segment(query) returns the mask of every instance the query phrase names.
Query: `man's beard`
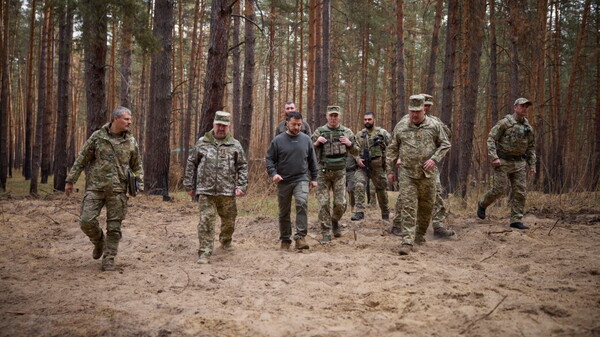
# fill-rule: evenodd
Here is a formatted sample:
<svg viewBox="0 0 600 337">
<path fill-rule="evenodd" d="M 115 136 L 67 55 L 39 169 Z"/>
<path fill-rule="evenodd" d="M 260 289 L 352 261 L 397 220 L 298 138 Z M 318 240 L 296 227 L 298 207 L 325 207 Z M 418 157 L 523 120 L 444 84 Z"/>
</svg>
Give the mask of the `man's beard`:
<svg viewBox="0 0 600 337">
<path fill-rule="evenodd" d="M 366 123 L 363 125 L 368 129 L 372 129 L 374 124 Z"/>
</svg>

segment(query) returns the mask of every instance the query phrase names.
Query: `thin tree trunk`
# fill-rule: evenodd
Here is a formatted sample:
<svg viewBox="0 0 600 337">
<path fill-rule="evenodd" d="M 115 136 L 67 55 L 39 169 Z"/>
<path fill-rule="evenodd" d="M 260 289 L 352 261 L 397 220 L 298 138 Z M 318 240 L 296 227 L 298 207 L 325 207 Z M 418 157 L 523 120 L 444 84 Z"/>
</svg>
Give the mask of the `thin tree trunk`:
<svg viewBox="0 0 600 337">
<path fill-rule="evenodd" d="M 276 8 L 273 1 L 271 4 L 271 9 L 269 15 L 269 46 L 268 57 L 269 61 L 268 80 L 268 98 L 267 102 L 268 110 L 268 133 L 271 137 L 275 137 L 275 122 L 276 124 L 274 107 L 275 97 L 275 57 L 275 28 Z M 286 75 L 286 96 L 287 98 L 288 79 Z M 289 61 L 285 62 L 287 67 L 289 67 Z M 286 56 L 285 60 L 290 60 Z M 284 53 L 284 55 L 288 55 L 288 53 Z"/>
<path fill-rule="evenodd" d="M 35 143 L 32 155 L 32 174 L 30 184 L 30 193 L 33 197 L 38 195 L 38 177 L 40 172 L 42 151 L 43 134 L 44 118 L 46 106 L 46 94 L 45 90 L 46 82 L 46 66 L 47 58 L 46 58 L 48 39 L 47 41 L 49 26 L 49 10 L 45 9 L 43 17 L 42 28 L 40 40 L 39 64 L 38 71 L 38 108 L 36 120 Z"/>
<path fill-rule="evenodd" d="M 404 0 L 397 0 L 396 3 L 396 71 L 397 80 L 398 113 L 392 117 L 393 125 L 400 121 L 401 117 L 406 114 L 407 108 L 406 90 L 404 44 L 404 28 L 403 24 L 404 18 Z"/>
<path fill-rule="evenodd" d="M 222 110 L 224 106 L 223 101 L 226 83 L 226 73 L 228 46 L 228 33 L 233 2 L 226 0 L 213 0 L 211 11 L 210 38 L 204 86 L 204 94 L 201 112 L 201 120 L 199 133 L 198 137 L 211 130 L 216 111 Z"/>
<path fill-rule="evenodd" d="M 520 18 L 520 12 L 518 8 L 519 4 L 517 0 L 509 0 L 507 5 L 509 14 L 509 40 L 510 46 L 509 50 L 510 60 L 510 96 L 509 98 L 510 102 L 514 102 L 521 94 L 520 84 L 518 79 L 519 67 L 519 58 L 518 41 L 521 33 L 519 27 L 522 22 Z"/>
<path fill-rule="evenodd" d="M 43 138 L 41 165 L 41 184 L 48 184 L 48 178 L 52 171 L 53 147 L 53 121 L 54 117 L 53 108 L 53 91 L 54 87 L 53 82 L 53 78 L 54 40 L 54 12 L 51 6 L 48 10 L 48 28 L 46 33 L 47 49 L 45 66 L 46 64 L 45 97 L 46 97 L 43 126 Z"/>
<path fill-rule="evenodd" d="M 321 83 L 320 88 L 321 93 L 320 98 L 321 102 L 320 105 L 323 112 L 325 111 L 327 106 L 329 103 L 329 88 L 330 66 L 330 39 L 331 5 L 330 0 L 323 0 L 322 4 L 323 8 L 322 13 L 322 49 L 320 79 Z M 322 117 L 323 123 L 325 122 L 325 117 Z"/>
<path fill-rule="evenodd" d="M 9 151 L 8 123 L 9 107 L 8 103 L 9 99 L 9 70 L 8 63 L 10 31 L 9 16 L 8 14 L 10 6 L 2 1 L 3 4 L 0 8 L 0 16 L 2 19 L 2 31 L 0 34 L 0 57 L 1 73 L 0 78 L 1 82 L 0 91 L 0 190 L 5 192 L 6 188 L 7 178 L 9 167 Z"/>
<path fill-rule="evenodd" d="M 125 10 L 122 26 L 121 49 L 121 61 L 120 70 L 121 74 L 120 95 L 120 105 L 132 109 L 131 100 L 132 70 L 132 49 L 133 31 L 131 13 Z"/>
<path fill-rule="evenodd" d="M 453 94 L 454 88 L 454 76 L 457 54 L 456 50 L 457 46 L 460 29 L 459 10 L 459 5 L 458 0 L 448 0 L 448 21 L 446 31 L 446 43 L 445 60 L 442 95 L 441 120 L 452 129 Z M 449 165 L 443 164 L 443 169 L 441 174 L 442 184 L 448 187 L 449 192 L 453 192 L 457 187 L 450 182 L 450 175 L 457 175 L 459 172 L 452 172 Z M 448 156 L 444 160 L 444 164 L 449 161 Z"/>
<path fill-rule="evenodd" d="M 495 0 L 489 0 L 490 12 L 490 74 L 490 92 L 491 114 L 491 124 L 493 125 L 497 124 L 499 112 L 498 105 L 498 82 L 497 59 L 497 48 L 496 27 Z"/>
<path fill-rule="evenodd" d="M 316 112 L 314 111 L 316 64 L 316 52 L 317 44 L 316 39 L 317 1 L 315 0 L 309 0 L 308 5 L 309 16 L 308 21 L 309 32 L 308 37 L 308 50 L 307 73 L 307 89 L 306 93 L 307 109 L 307 113 L 309 116 L 309 124 L 313 125 L 317 125 Z"/>
<path fill-rule="evenodd" d="M 23 164 L 23 175 L 26 180 L 31 179 L 32 161 L 32 147 L 34 124 L 33 126 L 34 112 L 33 107 L 35 98 L 34 95 L 34 79 L 33 75 L 34 59 L 34 45 L 36 21 L 35 19 L 36 15 L 36 0 L 32 0 L 31 5 L 30 30 L 29 37 L 29 44 L 27 62 L 26 103 L 25 101 L 26 109 L 25 142 L 25 154 Z"/>
<path fill-rule="evenodd" d="M 65 182 L 68 168 L 67 163 L 67 133 L 69 129 L 68 119 L 69 113 L 69 87 L 70 65 L 73 31 L 73 5 L 68 2 L 64 2 L 59 11 L 58 71 L 58 84 L 57 91 L 58 103 L 57 116 L 56 135 L 54 145 L 54 190 L 60 191 L 64 191 Z"/>
<path fill-rule="evenodd" d="M 437 0 L 436 5 L 436 9 L 434 23 L 434 27 L 432 37 L 431 51 L 428 70 L 426 89 L 426 93 L 435 96 L 435 76 L 436 70 L 437 56 L 439 48 L 439 34 L 443 9 L 443 0 Z"/>
<path fill-rule="evenodd" d="M 235 137 L 239 139 L 241 137 L 242 123 L 243 116 L 241 112 L 241 79 L 242 75 L 241 66 L 241 56 L 240 33 L 240 29 L 241 1 L 237 1 L 234 6 L 233 11 L 233 25 L 232 42 L 233 48 L 231 52 L 232 56 L 232 111 L 234 122 L 234 131 Z"/>
<path fill-rule="evenodd" d="M 245 3 L 245 8 L 244 13 L 247 20 L 244 23 L 245 38 L 244 51 L 244 71 L 242 83 L 242 87 L 243 91 L 242 96 L 242 117 L 243 115 L 241 135 L 239 141 L 244 149 L 250 149 L 250 143 L 253 109 L 253 83 L 255 63 L 254 53 L 255 51 L 255 36 L 254 27 L 255 13 L 253 0 L 247 0 Z M 251 157 L 248 152 L 248 157 Z"/>
<path fill-rule="evenodd" d="M 312 110 L 315 121 L 315 125 L 320 125 L 324 124 L 325 118 L 325 107 L 320 106 L 322 102 L 321 98 L 322 92 L 321 86 L 322 82 L 321 80 L 322 72 L 322 37 L 323 33 L 322 26 L 322 1 L 318 1 L 316 4 L 315 13 L 315 37 L 315 67 L 314 84 L 313 105 Z"/>
</svg>

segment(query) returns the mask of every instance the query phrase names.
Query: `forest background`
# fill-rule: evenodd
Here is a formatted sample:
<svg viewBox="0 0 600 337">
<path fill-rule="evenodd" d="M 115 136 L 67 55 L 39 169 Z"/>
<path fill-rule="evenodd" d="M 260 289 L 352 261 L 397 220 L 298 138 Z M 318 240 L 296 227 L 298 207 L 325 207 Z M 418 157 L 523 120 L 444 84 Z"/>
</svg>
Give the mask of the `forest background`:
<svg viewBox="0 0 600 337">
<path fill-rule="evenodd" d="M 406 111 L 407 97 L 420 92 L 434 95 L 434 113 L 452 128 L 453 147 L 443 163 L 442 180 L 448 192 L 464 198 L 471 189 L 487 189 L 491 175 L 485 142 L 489 131 L 496 121 L 511 111 L 516 97 L 526 97 L 534 103 L 528 116 L 537 137 L 538 172 L 529 187 L 547 194 L 598 190 L 600 167 L 600 4 L 591 1 L 537 0 L 444 1 L 338 0 L 274 0 L 270 1 L 230 0 L 145 1 L 1 0 L 1 4 L 0 189 L 6 190 L 7 178 L 19 173 L 30 181 L 30 194 L 38 195 L 38 181 L 46 184 L 53 175 L 54 190 L 63 191 L 65 175 L 88 135 L 108 121 L 112 110 L 119 105 L 130 107 L 134 117 L 133 132 L 144 154 L 145 182 L 151 193 L 169 199 L 169 193 L 181 187 L 182 168 L 190 148 L 211 126 L 215 110 L 232 111 L 235 120 L 231 129 L 249 154 L 252 183 L 265 179 L 264 156 L 277 124 L 283 119 L 283 102 L 294 101 L 313 129 L 325 123 L 324 113 L 326 105 L 339 105 L 343 110 L 343 124 L 355 131 L 361 130 L 364 111 L 375 111 L 379 125 L 390 131 Z"/>
</svg>

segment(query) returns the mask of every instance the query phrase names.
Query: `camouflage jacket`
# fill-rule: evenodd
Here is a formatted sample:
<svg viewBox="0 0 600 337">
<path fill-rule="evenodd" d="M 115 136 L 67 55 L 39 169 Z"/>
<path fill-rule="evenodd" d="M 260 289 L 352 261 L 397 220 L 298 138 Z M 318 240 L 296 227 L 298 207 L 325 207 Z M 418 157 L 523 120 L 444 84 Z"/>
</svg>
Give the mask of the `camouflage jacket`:
<svg viewBox="0 0 600 337">
<path fill-rule="evenodd" d="M 425 114 L 429 117 L 436 122 L 440 123 L 449 140 L 451 140 L 452 136 L 452 132 L 450 128 L 438 117 L 431 114 Z M 402 118 L 401 120 L 408 119 L 409 114 L 405 114 Z M 399 121 L 394 129 L 395 130 L 398 125 L 401 123 Z"/>
<path fill-rule="evenodd" d="M 498 122 L 490 131 L 487 142 L 488 150 L 488 155 L 492 161 L 499 158 L 500 155 L 505 154 L 511 156 L 522 156 L 530 167 L 534 166 L 536 162 L 535 143 L 535 136 L 532 128 L 525 117 L 522 121 L 518 121 L 513 114 L 509 114 Z"/>
<path fill-rule="evenodd" d="M 66 179 L 68 183 L 76 183 L 82 171 L 87 167 L 88 169 L 86 179 L 86 190 L 95 191 L 111 191 L 121 193 L 127 192 L 127 172 L 130 168 L 136 176 L 140 190 L 144 190 L 143 181 L 143 170 L 141 156 L 139 152 L 138 144 L 131 133 L 127 131 L 121 136 L 115 136 L 110 133 L 110 122 L 91 135 L 85 143 L 70 171 Z"/>
<path fill-rule="evenodd" d="M 235 196 L 235 190 L 239 189 L 245 192 L 247 188 L 248 178 L 248 166 L 244 151 L 240 143 L 229 132 L 223 140 L 218 140 L 214 138 L 213 129 L 198 140 L 195 146 L 192 150 L 187 160 L 183 184 L 187 191 L 196 189 L 196 195 L 212 195 Z"/>
<path fill-rule="evenodd" d="M 365 143 L 369 148 L 369 153 L 371 158 L 385 157 L 385 152 L 387 147 L 391 141 L 391 137 L 390 133 L 386 130 L 382 128 L 378 127 L 374 127 L 370 130 L 364 128 L 356 134 L 357 146 L 358 146 L 359 154 L 356 159 L 361 158 L 363 154 Z M 374 143 L 377 141 L 377 145 Z"/>
<path fill-rule="evenodd" d="M 393 173 L 397 159 L 401 159 L 400 173 L 408 174 L 408 176 L 415 179 L 430 178 L 434 176 L 437 172 L 437 168 L 433 171 L 425 171 L 423 168 L 424 162 L 430 159 L 439 163 L 450 148 L 450 142 L 440 123 L 437 122 L 427 115 L 424 121 L 418 126 L 414 124 L 408 119 L 402 119 L 396 127 L 392 136 L 392 140 L 387 152 L 387 165 L 388 173 Z"/>
</svg>

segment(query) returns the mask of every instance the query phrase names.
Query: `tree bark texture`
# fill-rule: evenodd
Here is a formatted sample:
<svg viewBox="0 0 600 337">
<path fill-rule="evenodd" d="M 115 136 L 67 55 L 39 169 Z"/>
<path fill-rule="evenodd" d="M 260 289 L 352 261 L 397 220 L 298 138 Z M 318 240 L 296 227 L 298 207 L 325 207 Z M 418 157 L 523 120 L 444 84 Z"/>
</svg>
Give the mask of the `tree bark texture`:
<svg viewBox="0 0 600 337">
<path fill-rule="evenodd" d="M 169 186 L 170 142 L 170 131 L 172 108 L 172 70 L 171 66 L 173 49 L 172 35 L 174 24 L 174 0 L 156 0 L 153 33 L 159 44 L 159 51 L 153 54 L 150 87 L 151 85 L 151 108 L 146 130 L 147 145 L 144 163 L 144 181 L 146 189 L 152 194 L 162 195 L 164 199 L 168 200 Z"/>
<path fill-rule="evenodd" d="M 255 13 L 253 0 L 247 0 L 245 3 L 245 8 L 244 12 L 246 19 L 244 26 L 245 35 L 244 54 L 244 70 L 242 82 L 242 111 L 241 136 L 239 140 L 244 149 L 250 150 L 250 142 L 252 122 L 253 106 L 253 83 L 255 64 L 255 59 L 254 55 L 255 49 L 255 36 L 254 27 Z"/>
<path fill-rule="evenodd" d="M 73 29 L 73 5 L 66 1 L 60 8 L 58 13 L 59 17 L 58 65 L 58 77 L 57 96 L 58 100 L 57 111 L 57 121 L 54 148 L 54 190 L 60 191 L 64 191 L 65 182 L 68 170 L 67 149 L 67 134 L 69 130 L 68 118 L 69 116 L 69 96 L 71 56 Z"/>
<path fill-rule="evenodd" d="M 224 106 L 223 101 L 226 83 L 226 73 L 228 50 L 228 33 L 233 3 L 229 0 L 213 0 L 211 12 L 210 37 L 206 70 L 206 74 L 204 82 L 204 94 L 201 112 L 201 119 L 198 137 L 211 130 L 216 111 L 222 110 Z"/>
</svg>

